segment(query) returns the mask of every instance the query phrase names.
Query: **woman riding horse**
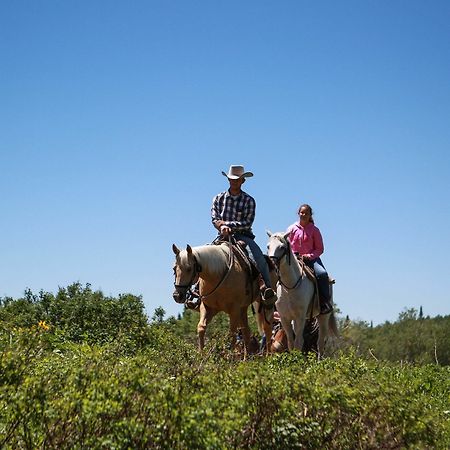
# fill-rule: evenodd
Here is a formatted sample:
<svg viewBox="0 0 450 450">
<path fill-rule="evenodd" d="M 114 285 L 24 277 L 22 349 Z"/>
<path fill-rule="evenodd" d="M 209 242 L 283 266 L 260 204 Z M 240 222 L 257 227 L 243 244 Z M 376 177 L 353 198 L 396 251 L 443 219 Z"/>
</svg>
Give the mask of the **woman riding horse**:
<svg viewBox="0 0 450 450">
<path fill-rule="evenodd" d="M 320 309 L 321 314 L 326 314 L 332 311 L 331 295 L 329 285 L 329 277 L 320 257 L 323 254 L 324 248 L 322 236 L 319 228 L 315 225 L 312 217 L 313 213 L 311 206 L 307 204 L 303 204 L 298 208 L 299 221 L 293 224 L 288 228 L 289 236 L 288 238 L 294 253 L 301 255 L 304 261 L 314 272 L 316 276 L 319 291 Z"/>
</svg>

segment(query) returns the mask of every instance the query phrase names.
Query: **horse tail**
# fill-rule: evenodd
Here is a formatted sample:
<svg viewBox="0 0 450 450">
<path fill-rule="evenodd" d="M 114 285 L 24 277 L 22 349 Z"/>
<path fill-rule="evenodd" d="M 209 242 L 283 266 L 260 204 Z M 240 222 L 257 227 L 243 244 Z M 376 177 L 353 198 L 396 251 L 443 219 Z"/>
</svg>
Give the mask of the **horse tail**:
<svg viewBox="0 0 450 450">
<path fill-rule="evenodd" d="M 329 328 L 329 330 L 331 330 L 335 337 L 339 337 L 339 332 L 338 330 L 336 318 L 333 311 L 332 311 L 329 318 L 329 324 L 328 322 Z"/>
</svg>

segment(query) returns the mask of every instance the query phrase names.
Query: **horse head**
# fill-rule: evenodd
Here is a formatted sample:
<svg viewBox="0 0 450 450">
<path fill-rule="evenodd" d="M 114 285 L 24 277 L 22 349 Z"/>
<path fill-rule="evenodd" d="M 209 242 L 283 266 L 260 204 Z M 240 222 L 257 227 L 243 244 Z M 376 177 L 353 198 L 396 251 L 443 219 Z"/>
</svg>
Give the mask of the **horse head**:
<svg viewBox="0 0 450 450">
<path fill-rule="evenodd" d="M 267 235 L 269 236 L 269 240 L 267 245 L 268 253 L 267 253 L 269 257 L 275 264 L 278 267 L 281 259 L 289 254 L 290 249 L 290 245 L 288 240 L 289 232 L 284 233 L 280 232 L 274 233 L 267 231 Z"/>
<path fill-rule="evenodd" d="M 192 285 L 196 283 L 198 280 L 201 269 L 200 265 L 199 265 L 190 245 L 187 245 L 186 250 L 180 250 L 174 243 L 172 247 L 174 253 L 176 256 L 176 260 L 173 268 L 175 279 L 174 283 L 175 289 L 172 296 L 177 303 L 185 303 L 187 299 L 186 296 Z"/>
</svg>

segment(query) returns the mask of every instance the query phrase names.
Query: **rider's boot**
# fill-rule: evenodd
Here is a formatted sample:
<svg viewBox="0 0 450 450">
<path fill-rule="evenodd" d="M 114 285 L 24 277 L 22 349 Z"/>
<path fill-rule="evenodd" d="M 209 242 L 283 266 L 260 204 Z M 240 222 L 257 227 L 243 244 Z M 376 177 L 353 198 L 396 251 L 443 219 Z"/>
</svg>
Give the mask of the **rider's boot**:
<svg viewBox="0 0 450 450">
<path fill-rule="evenodd" d="M 328 275 L 324 276 L 317 277 L 317 282 L 318 286 L 319 294 L 320 314 L 326 314 L 330 313 L 333 309 L 330 291 Z"/>
<path fill-rule="evenodd" d="M 261 301 L 264 306 L 269 307 L 273 307 L 277 299 L 276 293 L 274 291 L 271 287 L 267 287 L 267 286 L 262 278 L 263 277 L 260 277 L 259 284 L 261 295 Z"/>
<path fill-rule="evenodd" d="M 201 300 L 199 290 L 199 283 L 197 282 L 196 284 L 192 286 L 190 293 L 190 297 L 186 302 L 185 304 L 187 308 L 195 310 L 198 310 L 200 306 L 201 302 Z"/>
<path fill-rule="evenodd" d="M 321 296 L 319 298 L 320 310 L 320 314 L 327 314 L 333 311 L 332 301 Z"/>
<path fill-rule="evenodd" d="M 197 310 L 199 309 L 201 302 L 199 299 L 196 299 L 192 300 L 187 300 L 185 304 L 188 309 Z"/>
</svg>

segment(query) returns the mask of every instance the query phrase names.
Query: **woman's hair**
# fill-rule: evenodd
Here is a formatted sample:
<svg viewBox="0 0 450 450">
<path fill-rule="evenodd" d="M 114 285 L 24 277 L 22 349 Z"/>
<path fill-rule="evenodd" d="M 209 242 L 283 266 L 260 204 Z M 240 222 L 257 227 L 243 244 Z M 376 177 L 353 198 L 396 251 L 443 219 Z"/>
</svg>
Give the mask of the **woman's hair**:
<svg viewBox="0 0 450 450">
<path fill-rule="evenodd" d="M 300 210 L 304 207 L 305 207 L 309 210 L 310 216 L 310 222 L 314 224 L 313 213 L 312 207 L 308 204 L 303 204 L 299 206 L 298 211 L 297 213 L 300 214 Z"/>
</svg>

